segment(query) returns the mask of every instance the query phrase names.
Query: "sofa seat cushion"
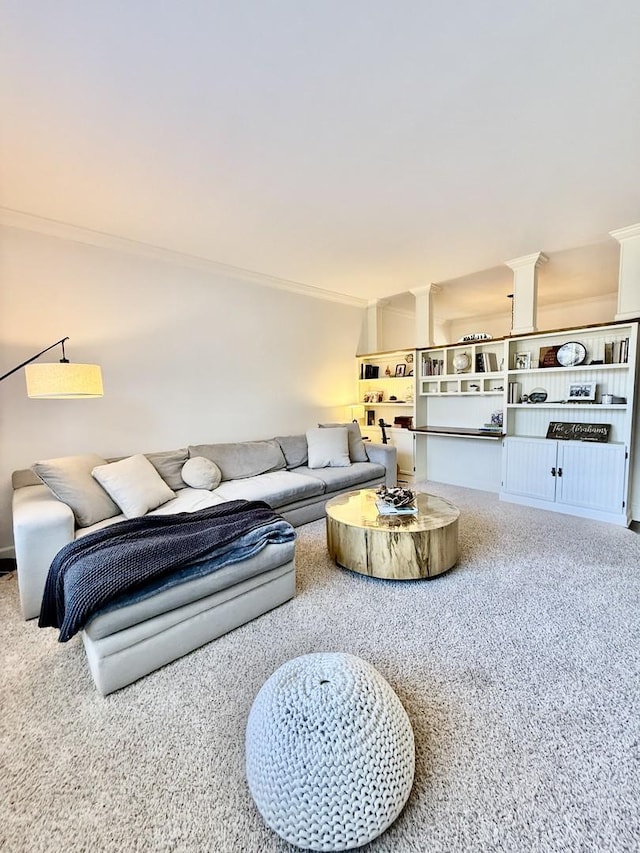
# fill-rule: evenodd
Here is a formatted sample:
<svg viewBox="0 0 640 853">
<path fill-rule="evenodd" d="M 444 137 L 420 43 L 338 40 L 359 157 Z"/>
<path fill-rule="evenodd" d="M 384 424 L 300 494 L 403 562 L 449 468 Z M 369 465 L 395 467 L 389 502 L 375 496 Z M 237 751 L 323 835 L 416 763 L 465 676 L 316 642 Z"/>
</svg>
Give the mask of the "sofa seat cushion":
<svg viewBox="0 0 640 853">
<path fill-rule="evenodd" d="M 206 490 L 183 487 L 174 498 L 148 514 L 153 515 L 163 515 L 181 512 L 191 512 L 222 503 L 224 499 Z M 111 525 L 117 522 L 125 520 L 125 514 L 120 514 L 89 526 L 77 529 L 75 535 L 75 539 L 87 534 Z"/>
<path fill-rule="evenodd" d="M 223 503 L 225 499 L 208 490 L 186 487 L 178 492 L 175 498 L 148 514 L 151 515 L 165 515 L 182 512 L 191 512 Z"/>
<path fill-rule="evenodd" d="M 90 638 L 94 640 L 103 638 L 162 614 L 222 591 L 294 560 L 295 541 L 280 543 L 270 543 L 253 557 L 226 566 L 201 577 L 193 578 L 173 587 L 152 593 L 147 597 L 128 604 L 124 596 L 118 606 L 111 606 L 99 612 L 89 621 L 84 630 Z"/>
<path fill-rule="evenodd" d="M 249 500 L 262 500 L 268 503 L 274 509 L 300 499 L 322 495 L 324 491 L 324 484 L 317 478 L 301 475 L 297 469 L 296 472 L 282 471 L 271 472 L 247 479 L 224 481 L 212 494 L 226 500 L 244 499 Z"/>
<path fill-rule="evenodd" d="M 323 482 L 327 493 L 345 489 L 351 486 L 355 488 L 362 483 L 378 478 L 382 481 L 385 477 L 385 468 L 381 465 L 368 462 L 354 462 L 349 467 L 310 469 L 304 466 L 295 470 L 297 474 L 315 478 Z"/>
</svg>

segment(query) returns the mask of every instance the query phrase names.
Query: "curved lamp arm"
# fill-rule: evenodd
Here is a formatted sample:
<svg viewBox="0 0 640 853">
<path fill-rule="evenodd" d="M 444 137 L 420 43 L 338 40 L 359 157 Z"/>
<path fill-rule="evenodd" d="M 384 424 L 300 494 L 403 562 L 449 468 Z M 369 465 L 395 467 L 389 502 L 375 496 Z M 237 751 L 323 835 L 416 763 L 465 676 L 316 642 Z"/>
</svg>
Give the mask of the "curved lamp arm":
<svg viewBox="0 0 640 853">
<path fill-rule="evenodd" d="M 69 339 L 67 336 L 51 345 L 20 364 L 0 377 L 0 381 L 1 381 L 32 362 L 44 354 L 58 345 L 62 345 L 62 351 L 63 357 L 60 361 L 63 363 L 68 363 L 68 359 L 66 359 L 64 345 L 65 341 Z"/>
</svg>

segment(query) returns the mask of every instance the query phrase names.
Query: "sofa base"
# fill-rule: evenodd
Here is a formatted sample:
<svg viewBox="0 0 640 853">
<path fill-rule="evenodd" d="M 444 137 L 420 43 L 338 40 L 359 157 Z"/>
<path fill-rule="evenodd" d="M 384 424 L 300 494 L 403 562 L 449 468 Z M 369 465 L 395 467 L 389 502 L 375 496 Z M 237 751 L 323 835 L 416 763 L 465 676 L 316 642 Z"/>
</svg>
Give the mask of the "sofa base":
<svg viewBox="0 0 640 853">
<path fill-rule="evenodd" d="M 99 692 L 104 696 L 127 685 L 293 598 L 295 591 L 295 563 L 291 560 L 282 565 L 216 593 L 100 639 L 92 639 L 85 631 L 81 632 L 90 671 Z"/>
</svg>

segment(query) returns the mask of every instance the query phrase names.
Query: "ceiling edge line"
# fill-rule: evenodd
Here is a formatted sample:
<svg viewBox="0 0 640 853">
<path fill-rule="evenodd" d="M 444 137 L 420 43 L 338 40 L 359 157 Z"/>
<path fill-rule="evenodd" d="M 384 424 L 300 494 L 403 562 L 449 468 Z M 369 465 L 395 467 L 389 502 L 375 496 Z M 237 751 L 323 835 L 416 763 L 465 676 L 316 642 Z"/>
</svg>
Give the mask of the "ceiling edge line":
<svg viewBox="0 0 640 853">
<path fill-rule="evenodd" d="M 31 231 L 71 241 L 158 260 L 167 263 L 171 263 L 218 275 L 226 275 L 259 285 L 287 291 L 310 297 L 360 308 L 366 307 L 367 299 L 348 295 L 281 278 L 268 274 L 250 270 L 150 244 L 28 213 L 0 206 L 0 225 Z"/>
</svg>

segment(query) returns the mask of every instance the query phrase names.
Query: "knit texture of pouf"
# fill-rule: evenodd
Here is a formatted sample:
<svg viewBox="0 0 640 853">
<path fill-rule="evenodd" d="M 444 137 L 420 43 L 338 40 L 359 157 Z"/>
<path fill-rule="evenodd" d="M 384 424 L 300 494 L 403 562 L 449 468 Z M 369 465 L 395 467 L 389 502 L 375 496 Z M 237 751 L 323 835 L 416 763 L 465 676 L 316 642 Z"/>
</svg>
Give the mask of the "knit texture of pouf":
<svg viewBox="0 0 640 853">
<path fill-rule="evenodd" d="M 373 666 L 358 657 L 340 653 L 320 653 L 301 656 L 282 665 L 262 686 L 250 711 L 246 734 L 246 772 L 250 791 L 265 822 L 285 840 L 301 848 L 323 851 L 349 850 L 365 844 L 384 832 L 400 813 L 409 796 L 413 781 L 415 765 L 414 737 L 409 719 L 395 692 Z"/>
</svg>

